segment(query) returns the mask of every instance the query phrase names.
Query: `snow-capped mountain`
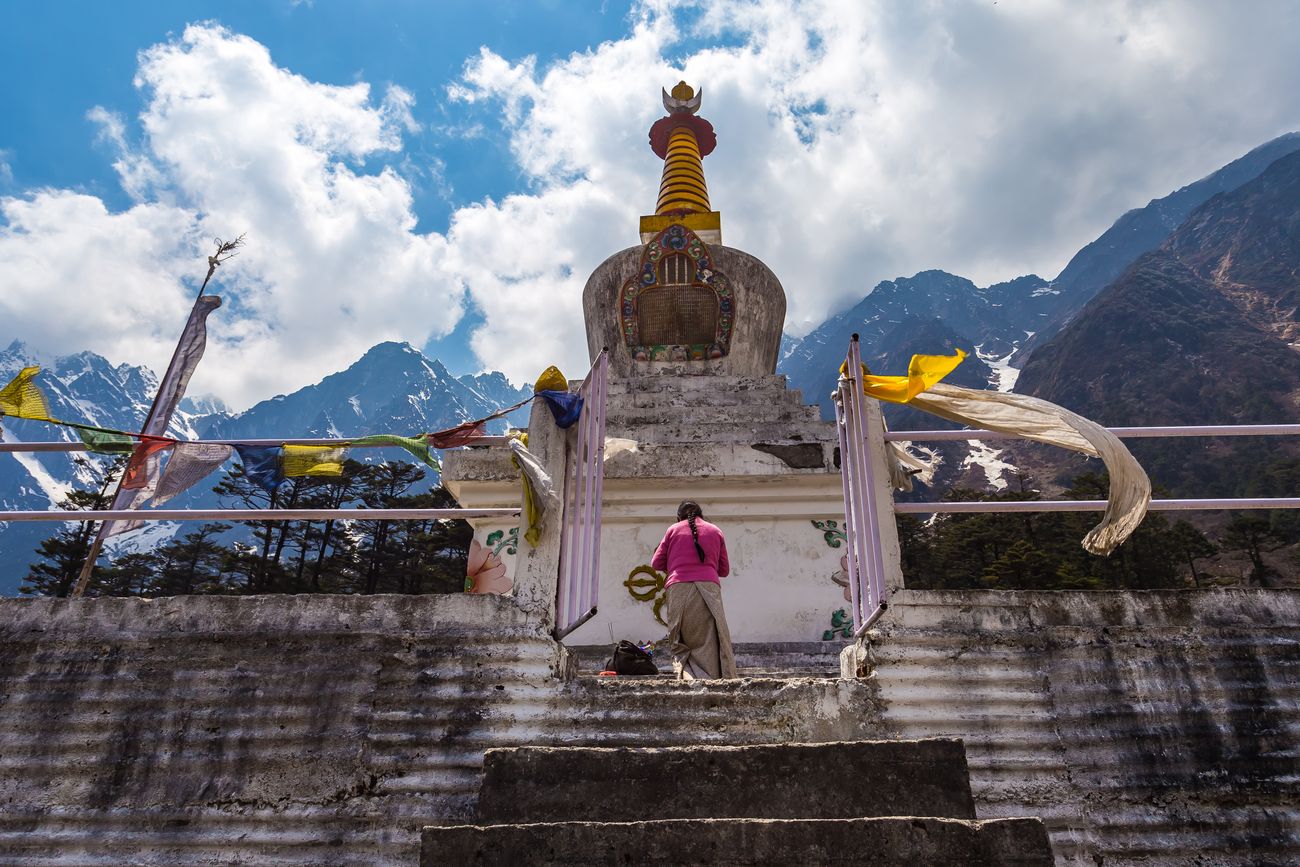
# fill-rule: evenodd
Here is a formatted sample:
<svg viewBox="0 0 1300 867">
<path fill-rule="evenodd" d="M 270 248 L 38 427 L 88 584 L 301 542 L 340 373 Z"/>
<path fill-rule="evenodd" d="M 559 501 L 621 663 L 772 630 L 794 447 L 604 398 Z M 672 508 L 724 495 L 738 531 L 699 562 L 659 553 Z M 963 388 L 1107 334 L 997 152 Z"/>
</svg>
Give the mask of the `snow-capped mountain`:
<svg viewBox="0 0 1300 867">
<path fill-rule="evenodd" d="M 988 287 L 979 287 L 967 279 L 940 271 L 925 271 L 914 276 L 883 282 L 853 308 L 829 319 L 788 350 L 778 367 L 810 402 L 820 402 L 824 419 L 833 418 L 833 408 L 825 398 L 834 389 L 847 342 L 852 332 L 860 335 L 863 360 L 873 371 L 884 373 L 904 372 L 911 354 L 950 352 L 958 346 L 973 354 L 956 372 L 952 381 L 981 388 L 997 387 L 991 369 L 981 360 L 996 361 L 1006 358 L 1045 320 L 1051 296 L 1047 282 L 1034 274 Z"/>
<path fill-rule="evenodd" d="M 377 344 L 352 366 L 292 394 L 277 396 L 236 414 L 214 399 L 185 399 L 179 408 L 169 432 L 178 438 L 240 439 L 355 436 L 376 433 L 410 434 L 446 428 L 515 403 L 532 392 L 529 387 L 517 388 L 498 372 L 453 377 L 442 364 L 403 342 Z M 0 353 L 0 382 L 9 381 L 24 365 L 39 364 L 43 370 L 37 381 L 49 399 L 52 416 L 122 430 L 139 430 L 159 380 L 148 368 L 124 364 L 116 366 L 90 351 L 48 360 L 18 341 Z M 68 452 L 24 453 L 0 453 L 0 507 L 6 510 L 52 509 L 73 484 L 85 484 Z M 0 523 L 0 594 L 15 594 L 39 541 L 53 532 L 53 523 Z M 73 430 L 37 422 L 5 418 L 4 441 L 76 441 Z M 147 547 L 171 535 L 174 525 L 150 524 L 148 529 L 123 540 L 133 547 Z M 175 502 L 177 508 L 216 503 L 205 483 Z M 508 424 L 526 424 L 527 408 L 490 425 L 493 431 L 504 431 Z M 356 457 L 410 459 L 402 450 L 367 450 Z"/>
<path fill-rule="evenodd" d="M 406 435 L 442 429 L 510 405 L 532 392 L 514 387 L 498 372 L 453 377 L 439 361 L 428 358 L 407 343 L 386 342 L 375 346 L 350 367 L 289 395 L 278 395 L 237 414 L 212 414 L 198 424 L 204 439 L 264 438 L 277 436 L 320 437 L 348 437 L 374 433 L 394 433 Z M 504 430 L 505 422 L 498 422 L 497 428 Z"/>
</svg>

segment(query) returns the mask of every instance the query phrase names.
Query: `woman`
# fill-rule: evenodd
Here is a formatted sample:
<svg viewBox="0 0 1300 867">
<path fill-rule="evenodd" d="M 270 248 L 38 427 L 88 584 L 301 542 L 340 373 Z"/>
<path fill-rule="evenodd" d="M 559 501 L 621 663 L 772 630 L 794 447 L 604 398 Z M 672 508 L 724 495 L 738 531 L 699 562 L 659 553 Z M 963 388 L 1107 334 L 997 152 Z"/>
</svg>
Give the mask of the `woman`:
<svg viewBox="0 0 1300 867">
<path fill-rule="evenodd" d="M 674 667 L 680 679 L 715 678 L 733 678 L 737 676 L 730 636 L 723 609 L 719 578 L 729 575 L 729 563 L 724 536 L 717 527 L 704 520 L 700 506 L 692 501 L 683 501 L 677 511 L 677 522 L 669 528 L 655 553 L 651 564 L 654 569 L 667 572 L 666 593 L 670 648 L 675 660 Z"/>
</svg>

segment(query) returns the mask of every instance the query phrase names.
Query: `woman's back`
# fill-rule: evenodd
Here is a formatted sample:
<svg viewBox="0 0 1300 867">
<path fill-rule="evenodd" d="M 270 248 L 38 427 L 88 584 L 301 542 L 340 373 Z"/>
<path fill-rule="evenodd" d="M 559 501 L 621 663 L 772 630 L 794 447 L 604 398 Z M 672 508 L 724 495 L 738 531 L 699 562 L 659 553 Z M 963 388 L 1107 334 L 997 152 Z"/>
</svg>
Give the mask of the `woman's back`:
<svg viewBox="0 0 1300 867">
<path fill-rule="evenodd" d="M 725 540 L 722 533 L 717 527 L 697 516 L 694 520 L 695 530 L 692 534 L 691 520 L 681 520 L 669 527 L 655 553 L 651 563 L 654 569 L 668 572 L 666 586 L 678 583 L 704 581 L 719 583 L 718 578 L 729 575 L 729 563 Z M 702 562 L 696 540 L 705 555 Z"/>
</svg>

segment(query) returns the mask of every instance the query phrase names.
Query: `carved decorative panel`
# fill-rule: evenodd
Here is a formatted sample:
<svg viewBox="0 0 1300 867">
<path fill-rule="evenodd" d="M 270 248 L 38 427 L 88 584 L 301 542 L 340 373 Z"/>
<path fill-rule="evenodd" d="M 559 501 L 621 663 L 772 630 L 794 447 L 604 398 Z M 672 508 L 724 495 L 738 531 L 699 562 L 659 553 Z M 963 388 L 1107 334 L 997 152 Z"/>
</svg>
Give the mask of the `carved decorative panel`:
<svg viewBox="0 0 1300 867">
<path fill-rule="evenodd" d="M 693 232 L 681 225 L 670 225 L 649 242 L 644 249 L 638 274 L 625 283 L 620 293 L 619 306 L 624 340 L 633 358 L 640 361 L 680 361 L 725 357 L 729 349 L 734 319 L 734 301 L 726 277 L 713 269 L 708 248 Z"/>
</svg>

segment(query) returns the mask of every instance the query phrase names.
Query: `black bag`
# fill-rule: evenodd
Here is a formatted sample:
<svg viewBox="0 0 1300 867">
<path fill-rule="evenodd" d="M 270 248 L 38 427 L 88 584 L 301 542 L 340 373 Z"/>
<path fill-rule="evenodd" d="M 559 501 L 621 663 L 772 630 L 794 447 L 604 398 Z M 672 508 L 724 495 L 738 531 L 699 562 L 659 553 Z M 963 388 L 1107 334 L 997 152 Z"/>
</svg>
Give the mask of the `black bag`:
<svg viewBox="0 0 1300 867">
<path fill-rule="evenodd" d="M 617 675 L 655 675 L 660 674 L 650 654 L 628 640 L 621 640 L 615 647 L 613 653 L 606 666 L 606 670 L 614 671 Z"/>
</svg>

